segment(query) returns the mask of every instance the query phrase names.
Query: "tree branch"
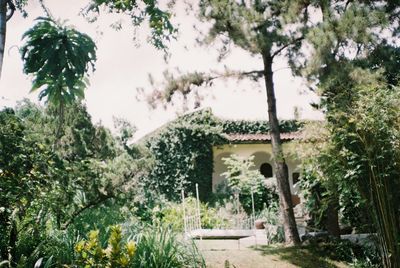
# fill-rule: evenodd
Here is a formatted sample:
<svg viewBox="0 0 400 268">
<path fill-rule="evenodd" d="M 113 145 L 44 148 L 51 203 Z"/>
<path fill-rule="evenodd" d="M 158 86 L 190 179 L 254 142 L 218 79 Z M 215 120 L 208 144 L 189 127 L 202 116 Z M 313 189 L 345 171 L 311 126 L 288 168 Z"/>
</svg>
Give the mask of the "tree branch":
<svg viewBox="0 0 400 268">
<path fill-rule="evenodd" d="M 47 17 L 53 20 L 54 21 L 55 21 L 54 17 L 52 15 L 49 10 L 46 6 L 43 1 L 45 0 L 39 0 L 39 2 L 41 6 Z"/>
<path fill-rule="evenodd" d="M 229 70 L 221 74 L 214 76 L 210 76 L 207 78 L 206 78 L 204 82 L 207 83 L 213 80 L 222 78 L 235 77 L 241 79 L 245 77 L 249 77 L 253 79 L 257 79 L 263 77 L 264 73 L 264 71 L 262 70 L 255 70 L 243 72 L 239 71 L 231 71 Z"/>
<path fill-rule="evenodd" d="M 284 45 L 278 49 L 273 53 L 272 52 L 271 58 L 273 58 L 279 54 L 285 49 L 288 48 L 288 47 L 293 45 L 304 39 L 303 35 L 302 37 L 297 38 L 295 39 L 291 42 Z"/>
<path fill-rule="evenodd" d="M 106 194 L 102 194 L 100 195 L 96 198 L 74 212 L 66 222 L 61 225 L 61 229 L 64 230 L 71 224 L 73 223 L 76 218 L 77 217 L 83 212 L 88 209 L 101 204 L 109 199 L 117 197 L 115 193 L 108 193 Z M 132 171 L 123 175 L 124 179 L 118 184 L 114 185 L 114 189 L 122 188 L 127 182 L 131 181 L 136 172 Z"/>
<path fill-rule="evenodd" d="M 349 5 L 349 4 L 353 2 L 353 0 L 349 0 L 347 1 L 346 1 L 344 9 L 344 11 L 346 11 Z"/>
<path fill-rule="evenodd" d="M 10 12 L 10 13 L 6 15 L 6 21 L 8 21 L 13 15 L 16 9 L 16 8 L 13 2 L 11 1 L 13 0 L 7 0 L 7 2 L 6 2 L 9 8 Z"/>
<path fill-rule="evenodd" d="M 243 72 L 240 73 L 239 71 L 239 76 L 241 77 L 250 76 L 260 78 L 264 75 L 264 70 L 255 70 L 251 71 Z"/>
<path fill-rule="evenodd" d="M 164 75 L 166 80 L 161 87 L 162 89 L 153 88 L 152 92 L 146 95 L 143 89 L 138 89 L 138 93 L 145 97 L 144 101 L 146 101 L 150 108 L 155 109 L 160 104 L 165 106 L 173 101 L 173 96 L 178 93 L 181 93 L 185 101 L 187 96 L 187 95 L 193 91 L 193 86 L 198 87 L 209 85 L 214 80 L 224 78 L 236 78 L 238 79 L 249 78 L 256 81 L 265 75 L 263 70 L 241 71 L 233 71 L 228 69 L 222 72 L 211 72 L 213 75 L 200 72 L 187 73 L 176 78 L 168 73 Z M 202 100 L 200 96 L 197 95 L 198 101 Z"/>
<path fill-rule="evenodd" d="M 87 209 L 91 208 L 104 202 L 109 199 L 115 197 L 112 195 L 101 195 L 101 196 L 94 200 L 88 203 L 84 206 L 75 211 L 67 221 L 61 225 L 61 230 L 63 230 L 67 229 L 70 224 L 74 222 L 75 218 L 79 216 L 81 213 Z"/>
</svg>

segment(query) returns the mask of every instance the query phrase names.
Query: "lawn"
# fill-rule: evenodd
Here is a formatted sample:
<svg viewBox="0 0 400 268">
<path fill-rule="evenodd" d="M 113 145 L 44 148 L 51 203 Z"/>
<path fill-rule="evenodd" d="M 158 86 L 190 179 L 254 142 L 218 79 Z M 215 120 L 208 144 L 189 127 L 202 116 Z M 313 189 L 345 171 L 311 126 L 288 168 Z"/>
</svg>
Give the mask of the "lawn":
<svg viewBox="0 0 400 268">
<path fill-rule="evenodd" d="M 222 267 L 253 268 L 290 268 L 294 267 L 315 268 L 341 268 L 348 267 L 348 265 L 333 260 L 314 248 L 309 246 L 296 247 L 270 246 L 246 247 L 244 246 L 239 248 L 237 241 L 233 240 L 204 240 L 198 242 L 199 247 L 206 261 L 207 267 L 216 268 Z"/>
</svg>

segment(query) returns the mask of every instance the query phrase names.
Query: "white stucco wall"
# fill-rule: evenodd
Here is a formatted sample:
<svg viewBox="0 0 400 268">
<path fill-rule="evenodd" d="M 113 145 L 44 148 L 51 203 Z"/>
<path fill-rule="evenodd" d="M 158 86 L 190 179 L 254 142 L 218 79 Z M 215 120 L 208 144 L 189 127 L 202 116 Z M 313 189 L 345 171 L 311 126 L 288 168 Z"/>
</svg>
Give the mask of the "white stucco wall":
<svg viewBox="0 0 400 268">
<path fill-rule="evenodd" d="M 254 161 L 256 170 L 259 170 L 261 164 L 267 162 L 272 166 L 273 170 L 273 174 L 275 174 L 274 167 L 272 163 L 272 149 L 271 144 L 235 144 L 231 145 L 214 146 L 213 150 L 214 165 L 213 180 L 213 191 L 215 191 L 217 187 L 225 178 L 220 174 L 226 171 L 226 167 L 222 159 L 222 158 L 229 157 L 232 153 L 241 156 L 239 157 L 247 158 L 251 156 L 251 155 L 255 155 Z M 292 145 L 289 143 L 283 143 L 283 149 L 285 156 L 286 163 L 288 167 L 289 174 L 289 178 L 292 194 L 297 194 L 298 190 L 298 185 L 293 186 L 292 173 L 296 172 L 300 172 L 299 168 L 300 162 L 287 154 Z"/>
</svg>

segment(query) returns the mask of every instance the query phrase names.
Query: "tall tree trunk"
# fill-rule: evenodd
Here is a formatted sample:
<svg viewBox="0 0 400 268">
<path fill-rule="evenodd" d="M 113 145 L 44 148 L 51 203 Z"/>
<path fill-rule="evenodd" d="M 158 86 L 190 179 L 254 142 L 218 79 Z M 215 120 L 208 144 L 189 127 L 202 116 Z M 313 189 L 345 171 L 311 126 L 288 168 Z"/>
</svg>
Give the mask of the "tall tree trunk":
<svg viewBox="0 0 400 268">
<path fill-rule="evenodd" d="M 5 46 L 6 32 L 7 12 L 7 0 L 0 0 L 0 77 L 1 79 L 3 61 Z"/>
<path fill-rule="evenodd" d="M 274 90 L 273 75 L 272 68 L 273 58 L 268 51 L 263 52 L 264 74 L 266 87 L 268 108 L 268 114 L 270 127 L 270 131 L 275 171 L 275 175 L 277 180 L 277 185 L 279 197 L 279 203 L 282 216 L 286 243 L 290 245 L 296 245 L 300 244 L 300 240 L 295 220 L 291 196 L 290 186 L 288 176 L 288 170 L 283 153 L 280 135 L 279 122 L 277 117 L 275 93 Z"/>
<path fill-rule="evenodd" d="M 339 201 L 337 197 L 335 196 L 331 196 L 331 200 L 328 200 L 328 206 L 326 212 L 326 217 L 325 222 L 324 224 L 329 234 L 337 238 L 340 238 L 339 216 L 338 213 Z"/>
</svg>

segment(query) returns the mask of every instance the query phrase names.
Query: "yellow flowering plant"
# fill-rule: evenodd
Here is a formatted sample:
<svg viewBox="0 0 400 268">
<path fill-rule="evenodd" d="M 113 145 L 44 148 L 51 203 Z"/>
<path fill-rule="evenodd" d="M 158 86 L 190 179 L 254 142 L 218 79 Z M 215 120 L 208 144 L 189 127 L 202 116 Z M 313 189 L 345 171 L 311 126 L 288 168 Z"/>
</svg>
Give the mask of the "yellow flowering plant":
<svg viewBox="0 0 400 268">
<path fill-rule="evenodd" d="M 122 238 L 122 230 L 121 226 L 117 225 L 111 227 L 111 231 L 107 247 L 103 249 L 99 240 L 99 230 L 90 231 L 88 235 L 88 240 L 80 240 L 75 246 L 75 251 L 77 255 L 76 263 L 79 267 L 83 267 L 87 268 L 94 267 L 120 268 L 132 266 L 132 262 L 136 251 L 136 245 L 134 241 L 130 241 L 124 242 Z"/>
</svg>

